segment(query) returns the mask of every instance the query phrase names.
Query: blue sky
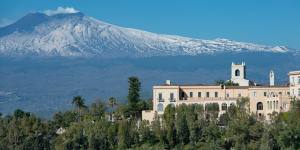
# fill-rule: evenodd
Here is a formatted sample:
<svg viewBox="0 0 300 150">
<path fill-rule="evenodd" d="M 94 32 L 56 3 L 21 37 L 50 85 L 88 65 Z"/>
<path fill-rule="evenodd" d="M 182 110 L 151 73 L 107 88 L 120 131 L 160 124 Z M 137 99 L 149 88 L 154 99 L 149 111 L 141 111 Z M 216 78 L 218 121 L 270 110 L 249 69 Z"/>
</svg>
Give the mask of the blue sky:
<svg viewBox="0 0 300 150">
<path fill-rule="evenodd" d="M 207 0 L 117 0 L 1 0 L 0 5 L 0 26 L 14 21 L 29 12 L 44 11 L 44 10 L 55 9 L 60 6 L 63 7 L 72 7 L 82 12 L 87 15 L 109 23 L 115 24 L 120 26 L 140 29 L 158 33 L 171 34 L 204 39 L 225 38 L 239 41 L 250 42 L 269 45 L 283 45 L 300 50 L 300 0 Z"/>
</svg>

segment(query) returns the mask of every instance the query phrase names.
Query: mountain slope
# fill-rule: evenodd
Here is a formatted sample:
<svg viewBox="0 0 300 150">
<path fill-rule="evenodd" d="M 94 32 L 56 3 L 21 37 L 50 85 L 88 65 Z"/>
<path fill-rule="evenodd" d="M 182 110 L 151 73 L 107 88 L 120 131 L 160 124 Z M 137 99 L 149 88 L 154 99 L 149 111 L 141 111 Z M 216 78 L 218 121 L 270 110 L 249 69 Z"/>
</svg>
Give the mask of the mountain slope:
<svg viewBox="0 0 300 150">
<path fill-rule="evenodd" d="M 127 28 L 123 28 L 100 21 L 87 16 L 79 12 L 71 14 L 59 14 L 50 16 L 40 13 L 32 13 L 25 16 L 15 23 L 6 27 L 0 28 L 0 55 L 10 56 L 21 55 L 56 56 L 92 56 L 94 55 L 104 57 L 138 57 L 161 56 L 191 55 L 225 53 L 232 52 L 236 53 L 243 52 L 266 52 L 283 53 L 291 51 L 283 46 L 267 46 L 233 41 L 225 39 L 207 40 L 195 39 L 170 35 L 157 34 L 139 30 Z"/>
</svg>

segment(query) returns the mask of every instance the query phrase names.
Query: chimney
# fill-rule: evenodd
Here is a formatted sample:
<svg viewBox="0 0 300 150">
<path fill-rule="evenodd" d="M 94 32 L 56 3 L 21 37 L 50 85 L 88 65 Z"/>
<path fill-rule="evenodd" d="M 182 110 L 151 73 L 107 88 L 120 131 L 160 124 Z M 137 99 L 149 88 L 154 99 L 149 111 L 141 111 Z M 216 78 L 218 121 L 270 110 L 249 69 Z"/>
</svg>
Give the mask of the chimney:
<svg viewBox="0 0 300 150">
<path fill-rule="evenodd" d="M 166 85 L 171 85 L 171 80 L 166 80 Z"/>
</svg>

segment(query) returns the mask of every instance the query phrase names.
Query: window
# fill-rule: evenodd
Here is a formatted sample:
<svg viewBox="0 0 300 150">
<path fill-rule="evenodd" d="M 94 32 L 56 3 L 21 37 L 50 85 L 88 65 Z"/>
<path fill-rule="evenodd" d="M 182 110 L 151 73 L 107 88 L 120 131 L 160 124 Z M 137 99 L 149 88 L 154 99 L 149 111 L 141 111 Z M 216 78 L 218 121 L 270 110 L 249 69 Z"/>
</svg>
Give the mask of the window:
<svg viewBox="0 0 300 150">
<path fill-rule="evenodd" d="M 227 93 L 226 96 L 229 97 L 230 97 L 229 93 Z"/>
<path fill-rule="evenodd" d="M 159 93 L 158 95 L 158 99 L 159 101 L 163 101 L 162 94 L 163 93 Z"/>
<path fill-rule="evenodd" d="M 300 76 L 298 76 L 298 84 L 300 84 Z"/>
<path fill-rule="evenodd" d="M 162 112 L 163 110 L 163 104 L 161 103 L 160 102 L 157 106 L 157 111 Z"/>
<path fill-rule="evenodd" d="M 279 92 L 279 95 L 282 95 L 282 92 Z"/>
<path fill-rule="evenodd" d="M 241 97 L 241 93 L 240 94 L 239 92 L 238 97 Z"/>
<path fill-rule="evenodd" d="M 264 96 L 266 97 L 267 96 L 267 92 L 264 92 Z"/>
<path fill-rule="evenodd" d="M 190 92 L 190 96 L 192 99 L 193 95 L 193 92 Z"/>
<path fill-rule="evenodd" d="M 274 91 L 273 93 L 272 91 L 270 95 L 274 97 L 275 97 Z"/>
<path fill-rule="evenodd" d="M 294 81 L 294 77 L 291 77 L 291 84 L 292 84 L 296 83 Z"/>
<path fill-rule="evenodd" d="M 262 102 L 258 102 L 257 105 L 257 110 L 263 110 L 263 103 Z"/>
<path fill-rule="evenodd" d="M 240 70 L 238 69 L 236 70 L 235 71 L 235 76 L 240 76 Z"/>
<path fill-rule="evenodd" d="M 227 110 L 227 104 L 226 103 L 222 103 L 222 110 Z"/>
<path fill-rule="evenodd" d="M 198 96 L 200 99 L 201 95 L 201 92 L 198 92 Z"/>
<path fill-rule="evenodd" d="M 183 92 L 181 92 L 181 97 L 182 99 L 186 99 L 186 94 Z"/>
<path fill-rule="evenodd" d="M 274 100 L 273 103 L 273 109 L 276 109 L 275 102 Z"/>
<path fill-rule="evenodd" d="M 278 101 L 276 101 L 276 109 L 278 109 Z"/>
<path fill-rule="evenodd" d="M 256 96 L 256 92 L 253 92 L 253 96 L 255 97 Z"/>
<path fill-rule="evenodd" d="M 268 109 L 270 109 L 270 103 L 271 102 L 267 101 Z"/>
<path fill-rule="evenodd" d="M 287 92 L 287 95 L 290 95 L 290 92 Z"/>
<path fill-rule="evenodd" d="M 296 90 L 292 89 L 292 96 L 295 96 L 295 91 Z"/>
<path fill-rule="evenodd" d="M 209 92 L 206 92 L 206 97 L 209 97 Z"/>
<path fill-rule="evenodd" d="M 174 97 L 174 93 L 170 93 L 170 101 L 175 101 Z"/>
<path fill-rule="evenodd" d="M 218 92 L 215 92 L 215 97 L 218 97 Z"/>
</svg>

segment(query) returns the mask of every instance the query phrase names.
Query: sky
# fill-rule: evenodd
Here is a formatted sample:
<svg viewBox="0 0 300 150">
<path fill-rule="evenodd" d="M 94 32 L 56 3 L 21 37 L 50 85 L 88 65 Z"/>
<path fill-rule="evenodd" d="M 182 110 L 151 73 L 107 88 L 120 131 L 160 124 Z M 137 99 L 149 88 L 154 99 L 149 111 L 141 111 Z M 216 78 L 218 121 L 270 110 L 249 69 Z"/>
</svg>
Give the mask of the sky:
<svg viewBox="0 0 300 150">
<path fill-rule="evenodd" d="M 0 5 L 0 26 L 6 25 L 15 21 L 30 12 L 41 12 L 54 10 L 60 7 L 69 7 L 102 21 L 121 26 L 139 29 L 157 33 L 178 35 L 195 38 L 206 39 L 225 38 L 238 41 L 269 45 L 281 45 L 300 50 L 300 0 L 1 0 Z"/>
</svg>

